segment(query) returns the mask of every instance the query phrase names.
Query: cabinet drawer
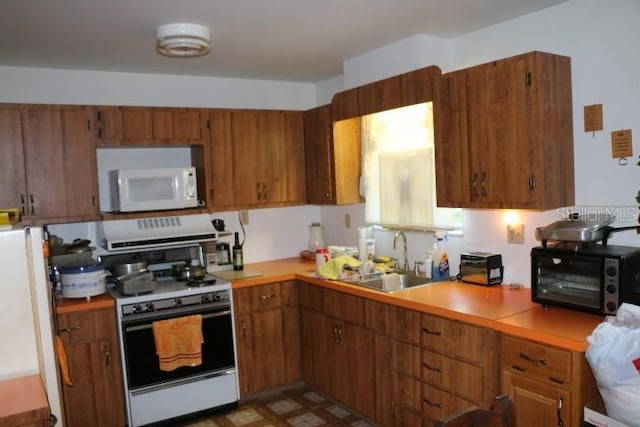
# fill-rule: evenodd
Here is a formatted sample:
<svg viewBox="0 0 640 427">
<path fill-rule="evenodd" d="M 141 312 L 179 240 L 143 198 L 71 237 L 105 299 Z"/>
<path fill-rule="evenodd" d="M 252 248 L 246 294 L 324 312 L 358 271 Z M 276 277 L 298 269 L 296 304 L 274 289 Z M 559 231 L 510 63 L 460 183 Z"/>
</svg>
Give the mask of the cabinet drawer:
<svg viewBox="0 0 640 427">
<path fill-rule="evenodd" d="M 104 339 L 110 339 L 114 329 L 116 327 L 115 310 L 111 309 L 94 309 L 85 311 L 58 314 L 58 332 L 64 342 L 73 344 L 89 342 Z"/>
<path fill-rule="evenodd" d="M 282 289 L 280 283 L 273 283 L 264 285 L 244 288 L 234 290 L 235 294 L 234 299 L 236 313 L 242 313 L 255 312 L 264 310 L 268 310 L 282 306 Z"/>
<path fill-rule="evenodd" d="M 412 377 L 401 374 L 396 375 L 397 385 L 397 399 L 396 401 L 399 406 L 412 410 L 419 413 L 422 411 L 421 395 L 422 391 L 422 383 L 418 380 Z"/>
<path fill-rule="evenodd" d="M 426 382 L 450 391 L 455 394 L 471 400 L 481 405 L 483 397 L 483 388 L 481 385 L 485 384 L 483 370 L 482 368 L 462 361 L 457 360 L 435 353 L 423 349 L 420 365 L 422 379 Z"/>
<path fill-rule="evenodd" d="M 546 380 L 550 380 L 554 382 L 568 384 L 571 380 L 572 361 L 570 351 L 555 348 L 529 341 L 508 336 L 503 336 L 503 341 L 502 358 L 503 364 L 507 369 L 542 377 Z"/>
<path fill-rule="evenodd" d="M 420 345 L 421 335 L 421 313 L 416 311 L 410 310 L 395 306 L 389 306 L 390 327 L 391 336 L 397 339 L 411 343 L 416 345 Z"/>
<path fill-rule="evenodd" d="M 330 290 L 325 290 L 324 295 L 324 313 L 329 316 L 364 327 L 364 300 L 362 298 L 347 294 Z"/>
<path fill-rule="evenodd" d="M 481 365 L 487 352 L 487 346 L 490 345 L 493 331 L 486 329 L 431 315 L 423 314 L 421 318 L 421 343 L 423 347 L 445 354 L 456 356 Z"/>
<path fill-rule="evenodd" d="M 422 384 L 422 413 L 427 416 L 436 420 L 442 420 L 452 414 L 468 408 L 475 405 L 473 403 L 426 384 Z"/>
</svg>

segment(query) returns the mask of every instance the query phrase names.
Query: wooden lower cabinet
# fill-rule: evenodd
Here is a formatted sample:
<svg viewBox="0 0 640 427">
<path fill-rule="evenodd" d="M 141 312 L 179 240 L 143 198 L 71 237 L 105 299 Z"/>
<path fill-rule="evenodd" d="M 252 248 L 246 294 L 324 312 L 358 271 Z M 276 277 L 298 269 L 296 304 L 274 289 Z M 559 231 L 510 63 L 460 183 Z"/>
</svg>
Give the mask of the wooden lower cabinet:
<svg viewBox="0 0 640 427">
<path fill-rule="evenodd" d="M 375 354 L 374 350 L 375 336 L 373 331 L 364 327 L 364 299 L 306 284 L 301 284 L 301 323 L 302 375 L 303 381 L 332 397 L 370 419 L 376 419 L 376 407 Z M 344 313 L 340 317 L 326 313 Z"/>
<path fill-rule="evenodd" d="M 511 396 L 514 403 L 518 427 L 557 426 L 578 427 L 583 425 L 583 406 L 598 396 L 594 379 L 583 353 L 559 348 L 519 338 L 503 335 L 502 340 L 502 392 Z"/>
<path fill-rule="evenodd" d="M 122 379 L 117 332 L 116 314 L 114 308 L 100 308 L 57 315 L 59 334 L 62 338 L 67 356 L 70 376 L 73 385 L 62 384 L 66 426 L 123 427 L 125 423 L 124 391 Z"/>
<path fill-rule="evenodd" d="M 472 406 L 488 407 L 499 391 L 498 337 L 495 331 L 461 322 L 397 307 L 391 307 L 390 312 L 395 386 L 394 413 L 396 425 L 399 421 L 398 417 L 404 419 L 412 413 L 426 425 L 432 425 L 434 421 L 439 421 L 454 413 Z"/>
<path fill-rule="evenodd" d="M 298 381 L 300 377 L 300 354 L 297 300 L 297 290 L 293 281 L 286 281 L 234 290 L 234 303 L 236 324 L 238 367 L 241 397 Z"/>
</svg>

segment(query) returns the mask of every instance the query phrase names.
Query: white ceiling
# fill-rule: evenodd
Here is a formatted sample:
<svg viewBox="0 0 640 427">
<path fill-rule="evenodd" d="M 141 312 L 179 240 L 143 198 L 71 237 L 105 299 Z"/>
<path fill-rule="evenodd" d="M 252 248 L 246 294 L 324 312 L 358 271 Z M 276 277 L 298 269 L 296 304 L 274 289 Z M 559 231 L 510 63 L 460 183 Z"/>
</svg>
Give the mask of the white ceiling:
<svg viewBox="0 0 640 427">
<path fill-rule="evenodd" d="M 561 3 L 568 0 L 0 0 L 0 65 L 163 74 L 176 74 L 312 82 L 320 81 L 341 74 L 343 61 L 415 34 L 425 34 L 438 37 L 450 38 Z M 203 24 L 212 29 L 212 45 L 210 54 L 205 57 L 174 59 L 155 54 L 155 27 L 169 22 L 189 22 Z"/>
</svg>

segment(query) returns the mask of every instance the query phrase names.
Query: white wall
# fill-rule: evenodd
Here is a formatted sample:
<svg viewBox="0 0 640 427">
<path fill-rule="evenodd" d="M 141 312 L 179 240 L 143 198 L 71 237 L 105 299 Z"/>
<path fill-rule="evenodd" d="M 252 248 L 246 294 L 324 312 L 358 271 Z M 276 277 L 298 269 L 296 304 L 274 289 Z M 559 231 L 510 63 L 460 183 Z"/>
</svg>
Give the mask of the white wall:
<svg viewBox="0 0 640 427">
<path fill-rule="evenodd" d="M 80 104 L 93 105 L 123 105 L 228 108 L 255 108 L 305 110 L 316 106 L 316 88 L 314 84 L 303 83 L 225 78 L 86 71 L 11 67 L 0 66 L 0 102 Z"/>
</svg>

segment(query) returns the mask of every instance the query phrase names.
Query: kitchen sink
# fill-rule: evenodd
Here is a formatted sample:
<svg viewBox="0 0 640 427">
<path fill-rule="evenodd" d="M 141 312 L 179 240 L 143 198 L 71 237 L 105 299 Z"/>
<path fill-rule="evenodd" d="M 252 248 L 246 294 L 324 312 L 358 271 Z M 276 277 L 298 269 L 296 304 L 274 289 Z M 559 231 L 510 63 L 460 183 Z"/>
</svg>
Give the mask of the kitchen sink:
<svg viewBox="0 0 640 427">
<path fill-rule="evenodd" d="M 342 281 L 350 284 L 357 285 L 389 293 L 408 289 L 426 285 L 433 283 L 431 279 L 411 273 L 402 272 L 400 273 L 390 273 L 372 278 L 359 280 L 342 280 Z"/>
</svg>

